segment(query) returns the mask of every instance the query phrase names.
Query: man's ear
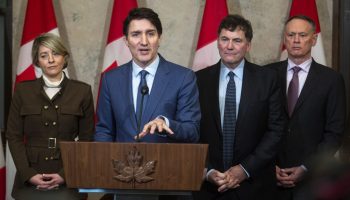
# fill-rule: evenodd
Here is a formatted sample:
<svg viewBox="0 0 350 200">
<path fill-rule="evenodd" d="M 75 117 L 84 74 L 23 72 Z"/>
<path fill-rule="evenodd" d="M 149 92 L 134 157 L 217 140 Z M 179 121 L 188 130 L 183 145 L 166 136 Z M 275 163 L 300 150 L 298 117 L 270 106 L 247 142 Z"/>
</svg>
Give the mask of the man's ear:
<svg viewBox="0 0 350 200">
<path fill-rule="evenodd" d="M 318 36 L 319 35 L 315 32 L 312 37 L 313 43 L 312 41 L 312 46 L 315 46 L 317 42 Z"/>
<path fill-rule="evenodd" d="M 126 45 L 126 46 L 130 47 L 129 46 L 127 38 L 127 35 L 126 37 L 124 34 L 123 39 Z"/>
</svg>

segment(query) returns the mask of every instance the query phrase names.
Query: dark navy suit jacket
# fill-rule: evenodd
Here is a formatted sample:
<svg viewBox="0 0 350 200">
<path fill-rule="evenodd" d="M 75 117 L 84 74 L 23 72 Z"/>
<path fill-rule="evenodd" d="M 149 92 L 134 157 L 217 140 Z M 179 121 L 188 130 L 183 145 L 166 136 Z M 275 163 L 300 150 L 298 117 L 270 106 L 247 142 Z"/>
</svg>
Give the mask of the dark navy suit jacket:
<svg viewBox="0 0 350 200">
<path fill-rule="evenodd" d="M 261 67 L 247 61 L 244 66 L 243 77 L 242 91 L 236 127 L 233 154 L 233 165 L 241 164 L 246 169 L 250 176 L 250 178 L 242 182 L 238 188 L 229 190 L 223 193 L 217 192 L 218 187 L 208 181 L 204 181 L 200 192 L 195 193 L 195 199 L 206 200 L 212 199 L 225 200 L 257 200 L 274 200 L 275 178 L 275 157 L 277 153 L 281 138 L 284 132 L 285 128 L 286 119 L 283 113 L 281 102 L 280 88 L 278 86 L 277 75 L 273 70 Z M 200 100 L 202 116 L 200 127 L 200 143 L 205 143 L 209 144 L 208 162 L 208 168 L 215 169 L 223 172 L 223 165 L 222 154 L 223 142 L 218 95 L 219 91 L 220 61 L 214 65 L 201 70 L 196 73 L 200 96 Z"/>
</svg>

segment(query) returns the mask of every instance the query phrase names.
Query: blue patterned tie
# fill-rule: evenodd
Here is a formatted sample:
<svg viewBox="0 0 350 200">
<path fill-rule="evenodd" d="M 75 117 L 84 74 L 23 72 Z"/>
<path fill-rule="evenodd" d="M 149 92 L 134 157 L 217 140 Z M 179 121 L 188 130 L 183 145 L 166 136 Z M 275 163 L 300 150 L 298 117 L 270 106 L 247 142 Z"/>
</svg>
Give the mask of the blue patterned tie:
<svg viewBox="0 0 350 200">
<path fill-rule="evenodd" d="M 146 70 L 143 70 L 139 72 L 140 76 L 140 83 L 138 89 L 137 97 L 136 114 L 137 119 L 141 114 L 141 106 L 142 92 L 141 92 L 143 87 L 147 86 L 146 77 L 148 73 Z M 147 94 L 144 95 L 142 111 L 143 110 L 145 109 L 144 104 L 145 106 L 147 101 L 148 95 L 148 91 Z M 139 123 L 141 123 L 140 121 Z"/>
<path fill-rule="evenodd" d="M 234 73 L 229 71 L 228 75 L 230 79 L 227 85 L 225 101 L 224 117 L 223 122 L 223 158 L 224 170 L 226 170 L 230 168 L 232 164 L 233 159 L 234 139 L 235 135 L 236 119 L 236 89 L 234 79 Z"/>
</svg>

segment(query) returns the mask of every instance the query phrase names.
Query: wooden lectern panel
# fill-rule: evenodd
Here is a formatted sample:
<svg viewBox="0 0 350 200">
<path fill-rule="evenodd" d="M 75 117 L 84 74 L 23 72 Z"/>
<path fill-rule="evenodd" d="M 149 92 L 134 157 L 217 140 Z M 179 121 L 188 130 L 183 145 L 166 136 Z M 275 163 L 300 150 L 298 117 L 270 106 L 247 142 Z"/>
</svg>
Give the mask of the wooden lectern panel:
<svg viewBox="0 0 350 200">
<path fill-rule="evenodd" d="M 154 190 L 161 190 L 194 191 L 199 190 L 202 182 L 205 163 L 208 148 L 207 144 L 151 143 L 124 143 L 90 142 L 60 142 L 63 162 L 64 164 L 65 176 L 68 187 L 75 188 L 92 188 L 115 189 L 131 189 Z M 132 167 L 132 163 L 136 164 L 135 168 Z"/>
</svg>

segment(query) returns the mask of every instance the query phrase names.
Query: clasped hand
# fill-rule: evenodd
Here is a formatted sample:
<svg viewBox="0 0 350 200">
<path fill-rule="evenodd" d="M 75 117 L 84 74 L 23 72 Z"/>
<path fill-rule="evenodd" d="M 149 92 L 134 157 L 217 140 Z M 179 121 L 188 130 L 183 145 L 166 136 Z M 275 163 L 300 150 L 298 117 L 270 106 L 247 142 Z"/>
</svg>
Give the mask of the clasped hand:
<svg viewBox="0 0 350 200">
<path fill-rule="evenodd" d="M 235 165 L 223 173 L 220 172 L 216 170 L 215 169 L 210 172 L 208 176 L 208 181 L 218 186 L 218 192 L 224 192 L 228 190 L 229 189 L 233 189 L 239 187 L 241 182 L 247 178 L 247 176 L 241 166 L 237 165 Z"/>
<path fill-rule="evenodd" d="M 160 133 L 164 131 L 171 135 L 174 134 L 172 130 L 167 126 L 165 121 L 164 120 L 160 118 L 157 118 L 149 122 L 144 126 L 142 131 L 138 134 L 139 140 L 148 134 L 154 134 L 156 131 Z M 137 139 L 137 136 L 135 136 L 135 139 Z"/>
<path fill-rule="evenodd" d="M 297 167 L 285 168 L 283 169 L 276 166 L 276 171 L 277 185 L 282 187 L 289 188 L 295 187 L 297 183 L 303 179 L 306 173 L 306 172 L 303 168 L 299 166 Z"/>
<path fill-rule="evenodd" d="M 36 188 L 36 189 L 47 190 L 53 189 L 58 187 L 59 185 L 64 183 L 64 179 L 58 174 L 37 174 L 30 178 L 29 182 L 37 187 Z"/>
</svg>

